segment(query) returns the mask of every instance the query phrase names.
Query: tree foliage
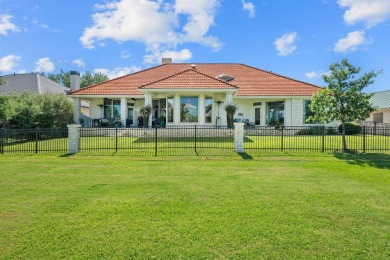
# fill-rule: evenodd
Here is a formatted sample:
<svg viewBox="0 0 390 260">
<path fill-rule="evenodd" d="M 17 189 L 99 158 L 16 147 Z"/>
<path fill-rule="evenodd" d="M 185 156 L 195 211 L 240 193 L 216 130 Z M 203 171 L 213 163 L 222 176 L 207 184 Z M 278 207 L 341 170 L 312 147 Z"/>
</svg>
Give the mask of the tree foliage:
<svg viewBox="0 0 390 260">
<path fill-rule="evenodd" d="M 334 120 L 340 121 L 342 126 L 343 144 L 343 149 L 347 151 L 347 146 L 345 136 L 345 123 L 364 120 L 369 117 L 371 112 L 375 111 L 375 108 L 370 104 L 369 99 L 373 95 L 362 93 L 362 90 L 369 85 L 374 83 L 374 79 L 381 71 L 377 72 L 373 71 L 366 73 L 359 78 L 360 68 L 352 66 L 345 58 L 339 63 L 335 63 L 329 66 L 330 74 L 323 76 L 324 81 L 328 84 L 326 88 L 314 95 L 310 107 L 313 113 L 314 114 L 307 119 L 317 122 L 330 122 Z"/>
<path fill-rule="evenodd" d="M 2 85 L 6 83 L 6 82 L 3 77 L 0 76 L 0 85 Z"/>
<path fill-rule="evenodd" d="M 62 128 L 73 121 L 73 104 L 63 94 L 47 94 L 41 95 L 35 94 L 23 93 L 22 95 L 6 96 L 0 97 L 0 107 L 1 111 L 0 116 L 0 124 L 8 128 L 20 128 L 24 129 L 37 128 Z"/>
<path fill-rule="evenodd" d="M 102 82 L 108 80 L 107 76 L 100 72 L 97 73 L 89 71 L 86 71 L 80 78 L 80 87 L 82 88 Z M 69 87 L 70 87 L 70 71 L 63 71 L 61 68 L 60 73 L 41 73 L 41 75 L 46 77 L 64 86 Z"/>
</svg>

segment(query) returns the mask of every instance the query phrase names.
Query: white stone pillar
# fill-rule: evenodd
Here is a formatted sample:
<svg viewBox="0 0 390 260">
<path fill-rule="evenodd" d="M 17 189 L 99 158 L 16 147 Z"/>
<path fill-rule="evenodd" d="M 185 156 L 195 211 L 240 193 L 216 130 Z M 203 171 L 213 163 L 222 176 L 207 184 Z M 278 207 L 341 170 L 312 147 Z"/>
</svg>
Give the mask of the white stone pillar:
<svg viewBox="0 0 390 260">
<path fill-rule="evenodd" d="M 79 152 L 80 144 L 80 131 L 81 125 L 77 124 L 69 124 L 71 125 L 67 125 L 68 129 L 68 153 L 73 154 L 73 153 L 77 153 Z"/>
<path fill-rule="evenodd" d="M 75 124 L 80 124 L 81 108 L 81 102 L 80 98 L 74 97 L 73 96 L 74 109 L 73 120 Z"/>
<path fill-rule="evenodd" d="M 144 94 L 145 100 L 145 105 L 144 103 L 145 106 L 149 105 L 153 105 L 152 104 L 151 94 L 150 93 L 146 93 Z"/>
<path fill-rule="evenodd" d="M 174 124 L 176 125 L 180 124 L 180 96 L 179 94 L 175 94 L 174 99 Z"/>
<path fill-rule="evenodd" d="M 121 104 L 120 102 L 121 108 L 121 119 L 120 117 L 122 124 L 122 125 L 126 126 L 127 112 L 128 114 L 127 99 L 125 98 L 121 98 Z"/>
<path fill-rule="evenodd" d="M 267 111 L 267 102 L 263 101 L 265 102 L 262 102 L 261 109 L 260 114 L 261 112 L 261 119 L 260 117 L 261 122 L 261 126 L 266 126 L 267 124 L 266 125 Z"/>
<path fill-rule="evenodd" d="M 244 124 L 242 123 L 234 123 L 234 143 L 235 151 L 238 153 L 244 153 Z"/>
<path fill-rule="evenodd" d="M 199 101 L 198 118 L 198 122 L 200 125 L 204 125 L 205 123 L 205 96 L 204 94 L 200 94 L 199 97 Z"/>
</svg>

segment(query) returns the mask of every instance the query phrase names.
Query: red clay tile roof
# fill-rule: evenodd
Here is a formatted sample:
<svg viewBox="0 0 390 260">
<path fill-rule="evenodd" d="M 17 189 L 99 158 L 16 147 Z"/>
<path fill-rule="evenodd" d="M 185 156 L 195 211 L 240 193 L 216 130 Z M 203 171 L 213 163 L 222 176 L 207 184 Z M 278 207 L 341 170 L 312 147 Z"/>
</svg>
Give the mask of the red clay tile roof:
<svg viewBox="0 0 390 260">
<path fill-rule="evenodd" d="M 164 64 L 131 74 L 84 88 L 76 91 L 71 92 L 71 95 L 144 95 L 140 90 L 141 87 L 148 88 L 184 88 L 188 90 L 190 83 L 198 88 L 206 88 L 205 81 L 206 76 L 214 78 L 222 74 L 227 74 L 235 78 L 226 84 L 239 88 L 235 96 L 310 96 L 320 90 L 320 87 L 269 72 L 249 66 L 241 64 L 196 64 L 197 75 L 189 70 L 192 64 L 172 63 L 170 64 Z M 194 80 L 202 80 L 192 82 L 190 78 L 184 76 L 194 76 Z M 220 80 L 216 79 L 212 84 L 217 84 Z M 168 86 L 168 83 L 174 85 Z M 208 88 L 212 88 L 211 84 Z"/>
<path fill-rule="evenodd" d="M 195 69 L 191 68 L 175 74 L 144 85 L 139 88 L 142 89 L 235 89 L 237 88 L 233 85 L 221 80 L 202 73 Z"/>
</svg>

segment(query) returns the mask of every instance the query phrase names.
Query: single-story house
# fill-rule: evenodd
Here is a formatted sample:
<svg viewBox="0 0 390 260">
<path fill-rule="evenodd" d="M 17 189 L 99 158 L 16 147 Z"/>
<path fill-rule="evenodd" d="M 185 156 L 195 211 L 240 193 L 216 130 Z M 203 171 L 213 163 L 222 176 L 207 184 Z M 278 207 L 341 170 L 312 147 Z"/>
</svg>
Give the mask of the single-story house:
<svg viewBox="0 0 390 260">
<path fill-rule="evenodd" d="M 0 85 L 0 95 L 6 96 L 14 94 L 18 95 L 25 92 L 33 94 L 44 94 L 48 93 L 57 94 L 62 94 L 66 95 L 70 89 L 37 73 L 21 74 L 11 74 L 2 76 L 6 84 Z M 81 111 L 84 116 L 89 116 L 90 112 L 89 107 L 89 102 L 82 100 L 81 105 Z"/>
<path fill-rule="evenodd" d="M 387 91 L 374 92 L 371 98 L 370 99 L 371 104 L 375 107 L 377 108 L 377 110 L 371 114 L 369 118 L 365 121 L 368 122 L 373 122 L 381 124 L 384 123 L 390 124 L 390 90 L 385 90 Z"/>
<path fill-rule="evenodd" d="M 196 64 L 180 63 L 174 63 L 168 58 L 163 58 L 163 64 L 84 88 L 80 89 L 78 85 L 77 72 L 72 72 L 73 82 L 69 96 L 75 100 L 75 122 L 78 122 L 81 98 L 90 101 L 92 120 L 104 119 L 119 120 L 124 124 L 129 123 L 133 126 L 137 126 L 139 117 L 138 109 L 146 105 L 151 105 L 153 109 L 149 124 L 149 126 L 153 118 L 165 118 L 167 126 L 174 125 L 227 125 L 227 120 L 224 105 L 234 103 L 239 107 L 234 117 L 242 120 L 249 121 L 253 124 L 263 126 L 281 124 L 292 126 L 301 126 L 306 124 L 306 118 L 309 113 L 308 106 L 313 94 L 317 93 L 321 88 L 317 86 L 243 64 L 229 63 L 200 63 Z"/>
</svg>

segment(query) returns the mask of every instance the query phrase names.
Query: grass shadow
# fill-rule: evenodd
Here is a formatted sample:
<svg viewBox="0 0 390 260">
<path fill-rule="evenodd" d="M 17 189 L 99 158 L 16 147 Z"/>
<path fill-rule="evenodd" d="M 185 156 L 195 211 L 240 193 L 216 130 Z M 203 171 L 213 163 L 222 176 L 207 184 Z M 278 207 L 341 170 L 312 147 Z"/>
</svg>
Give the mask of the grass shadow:
<svg viewBox="0 0 390 260">
<path fill-rule="evenodd" d="M 368 166 L 377 168 L 382 169 L 390 169 L 390 153 L 373 153 L 365 154 L 354 152 L 336 152 L 332 154 L 334 155 L 334 157 L 340 160 L 346 161 L 349 164 L 353 165 L 357 165 L 365 167 Z"/>
<path fill-rule="evenodd" d="M 78 153 L 68 153 L 60 155 L 57 157 L 64 157 L 65 158 L 73 156 L 77 154 Z"/>
<path fill-rule="evenodd" d="M 245 152 L 241 153 L 236 153 L 240 156 L 241 156 L 242 159 L 247 160 L 253 160 L 253 157 Z"/>
</svg>

